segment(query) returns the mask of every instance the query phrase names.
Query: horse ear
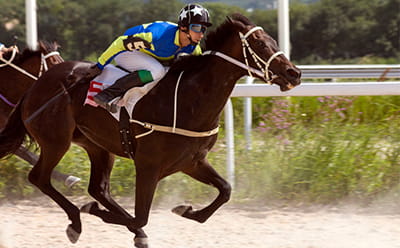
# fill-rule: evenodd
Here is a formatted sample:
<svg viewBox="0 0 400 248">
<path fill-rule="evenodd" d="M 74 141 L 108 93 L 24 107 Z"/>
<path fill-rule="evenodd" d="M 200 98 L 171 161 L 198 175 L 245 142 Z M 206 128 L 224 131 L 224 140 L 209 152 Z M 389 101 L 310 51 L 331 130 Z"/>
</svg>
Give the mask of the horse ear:
<svg viewBox="0 0 400 248">
<path fill-rule="evenodd" d="M 234 25 L 235 26 L 239 28 L 237 29 L 243 30 L 247 27 L 241 22 L 236 20 L 229 16 L 225 17 L 227 18 L 227 22 Z"/>
<path fill-rule="evenodd" d="M 226 16 L 227 20 L 227 22 L 231 23 L 232 24 L 233 24 L 233 20 L 230 16 Z"/>
<path fill-rule="evenodd" d="M 45 52 L 46 48 L 44 41 L 40 40 L 38 42 L 38 49 L 43 52 L 44 50 Z"/>
<path fill-rule="evenodd" d="M 62 47 L 61 46 L 58 42 L 59 41 L 56 40 L 52 41 L 52 43 L 56 50 L 57 50 Z"/>
</svg>

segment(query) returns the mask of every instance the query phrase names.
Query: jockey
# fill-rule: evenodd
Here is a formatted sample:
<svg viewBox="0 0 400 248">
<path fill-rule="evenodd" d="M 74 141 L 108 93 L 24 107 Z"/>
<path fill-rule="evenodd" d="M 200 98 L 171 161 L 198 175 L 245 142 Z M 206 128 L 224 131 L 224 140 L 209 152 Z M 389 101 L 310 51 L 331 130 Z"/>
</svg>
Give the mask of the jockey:
<svg viewBox="0 0 400 248">
<path fill-rule="evenodd" d="M 123 35 L 118 37 L 105 51 L 98 59 L 97 64 L 91 67 L 86 76 L 88 79 L 94 77 L 101 73 L 104 67 L 114 59 L 119 68 L 120 66 L 131 73 L 119 79 L 112 85 L 94 96 L 94 101 L 101 106 L 114 113 L 117 111 L 116 104 L 109 104 L 111 100 L 123 94 L 129 89 L 133 87 L 142 86 L 147 83 L 160 79 L 166 74 L 166 70 L 163 65 L 172 61 L 180 55 L 185 54 L 200 55 L 202 52 L 199 43 L 203 37 L 208 27 L 211 26 L 208 10 L 197 4 L 189 4 L 180 10 L 178 24 L 159 21 L 130 28 Z"/>
<path fill-rule="evenodd" d="M 18 47 L 15 46 L 7 47 L 2 43 L 0 41 L 0 58 L 2 58 L 4 53 L 6 53 L 13 50 L 13 49 Z M 17 51 L 18 53 L 18 50 Z"/>
</svg>

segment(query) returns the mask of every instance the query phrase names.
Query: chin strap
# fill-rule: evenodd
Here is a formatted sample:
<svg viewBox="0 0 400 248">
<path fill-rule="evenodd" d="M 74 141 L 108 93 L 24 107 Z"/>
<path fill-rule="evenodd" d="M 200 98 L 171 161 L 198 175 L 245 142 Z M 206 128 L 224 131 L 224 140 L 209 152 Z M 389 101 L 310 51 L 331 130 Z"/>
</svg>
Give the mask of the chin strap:
<svg viewBox="0 0 400 248">
<path fill-rule="evenodd" d="M 188 31 L 188 30 L 183 31 L 187 34 L 187 37 L 191 43 L 191 45 L 195 46 L 199 44 L 193 41 L 191 36 L 189 32 Z"/>
</svg>

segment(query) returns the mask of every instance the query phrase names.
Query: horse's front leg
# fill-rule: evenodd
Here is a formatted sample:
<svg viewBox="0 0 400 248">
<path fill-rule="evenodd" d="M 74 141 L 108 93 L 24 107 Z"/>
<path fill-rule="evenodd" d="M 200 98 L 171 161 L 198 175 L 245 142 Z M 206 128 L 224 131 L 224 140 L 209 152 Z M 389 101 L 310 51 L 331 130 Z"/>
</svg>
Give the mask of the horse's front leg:
<svg viewBox="0 0 400 248">
<path fill-rule="evenodd" d="M 91 162 L 91 174 L 89 188 L 89 193 L 108 210 L 101 210 L 96 202 L 92 202 L 85 205 L 81 208 L 82 212 L 90 213 L 103 219 L 104 222 L 125 225 L 127 226 L 129 230 L 135 234 L 135 246 L 139 248 L 147 248 L 147 236 L 141 228 L 131 228 L 130 224 L 135 221 L 135 218 L 131 216 L 128 212 L 112 199 L 110 192 L 110 176 L 114 162 L 114 156 L 107 151 L 94 144 L 83 137 L 78 137 L 81 139 L 76 138 L 83 147 L 84 147 L 88 154 Z"/>
<path fill-rule="evenodd" d="M 158 173 L 152 170 L 150 166 L 144 169 L 140 169 L 138 163 L 136 163 L 136 184 L 135 207 L 135 218 L 132 217 L 109 197 L 107 201 L 105 201 L 104 195 L 98 195 L 91 191 L 91 194 L 97 199 L 101 199 L 106 208 L 114 209 L 114 211 L 109 211 L 100 209 L 97 203 L 94 202 L 87 204 L 81 208 L 81 212 L 86 212 L 97 216 L 107 223 L 115 224 L 127 226 L 129 230 L 134 230 L 142 228 L 147 224 L 151 205 L 156 187 L 159 179 Z M 121 212 L 115 212 L 115 207 L 121 208 Z M 110 203 L 116 204 L 111 208 Z M 105 192 L 100 187 L 100 191 Z M 99 186 L 99 183 L 94 185 Z"/>
<path fill-rule="evenodd" d="M 179 215 L 190 219 L 195 220 L 201 223 L 205 222 L 218 208 L 229 200 L 231 192 L 231 187 L 228 182 L 221 177 L 208 162 L 205 158 L 193 166 L 183 171 L 184 173 L 205 184 L 214 186 L 219 190 L 219 194 L 215 200 L 211 204 L 204 208 L 200 210 L 193 210 L 192 206 L 182 205 L 176 207 L 171 211 Z"/>
</svg>

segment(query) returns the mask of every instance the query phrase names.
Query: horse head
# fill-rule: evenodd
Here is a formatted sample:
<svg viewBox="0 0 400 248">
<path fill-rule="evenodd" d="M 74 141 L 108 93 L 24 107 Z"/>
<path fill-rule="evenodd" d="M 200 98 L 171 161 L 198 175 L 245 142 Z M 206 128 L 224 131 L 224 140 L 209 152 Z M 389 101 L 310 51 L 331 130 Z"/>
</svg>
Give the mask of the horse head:
<svg viewBox="0 0 400 248">
<path fill-rule="evenodd" d="M 49 42 L 41 40 L 38 44 L 39 44 L 39 50 L 40 50 L 42 54 L 42 58 L 45 69 L 46 70 L 50 67 L 56 64 L 58 64 L 64 62 L 63 58 L 59 54 L 58 50 L 60 46 L 57 42 L 53 41 L 54 42 Z"/>
<path fill-rule="evenodd" d="M 301 72 L 291 61 L 290 62 L 280 50 L 275 40 L 260 27 L 255 26 L 254 24 L 245 17 L 239 14 L 235 14 L 231 17 L 227 17 L 227 22 L 231 24 L 236 30 L 236 41 L 240 40 L 241 41 L 231 45 L 236 46 L 235 48 L 237 56 L 246 64 L 246 68 L 250 76 L 254 76 L 268 83 L 273 83 L 278 85 L 281 91 L 287 91 L 300 84 L 301 80 Z"/>
</svg>

